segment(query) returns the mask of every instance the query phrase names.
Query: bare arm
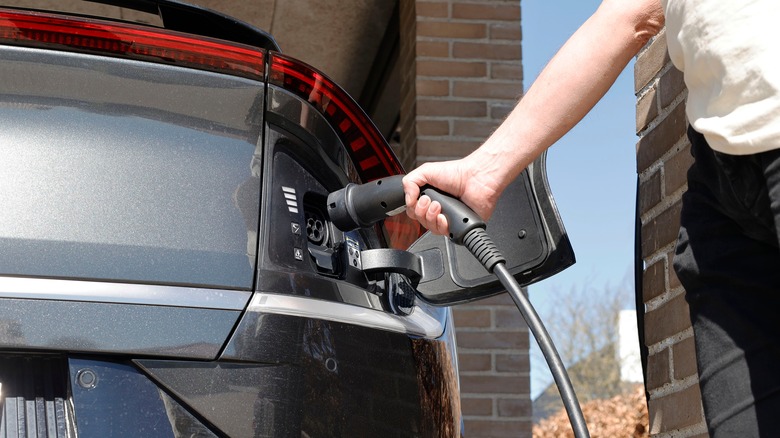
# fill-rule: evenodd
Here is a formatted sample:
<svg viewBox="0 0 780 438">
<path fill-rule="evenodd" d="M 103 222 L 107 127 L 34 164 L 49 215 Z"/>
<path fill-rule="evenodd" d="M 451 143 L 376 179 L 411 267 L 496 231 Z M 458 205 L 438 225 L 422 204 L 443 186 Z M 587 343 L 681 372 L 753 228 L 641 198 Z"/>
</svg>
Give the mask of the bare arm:
<svg viewBox="0 0 780 438">
<path fill-rule="evenodd" d="M 501 193 L 531 162 L 579 122 L 605 94 L 631 59 L 663 26 L 664 20 L 659 0 L 604 0 L 598 9 L 570 38 L 542 71 L 537 79 L 507 118 L 485 142 L 481 147 L 463 159 L 451 162 L 426 164 L 412 172 L 404 179 L 408 214 L 439 235 L 447 232 L 446 220 L 440 214 L 440 206 L 423 197 L 418 203 L 419 186 L 430 184 L 459 197 L 485 219 L 490 216 Z"/>
</svg>

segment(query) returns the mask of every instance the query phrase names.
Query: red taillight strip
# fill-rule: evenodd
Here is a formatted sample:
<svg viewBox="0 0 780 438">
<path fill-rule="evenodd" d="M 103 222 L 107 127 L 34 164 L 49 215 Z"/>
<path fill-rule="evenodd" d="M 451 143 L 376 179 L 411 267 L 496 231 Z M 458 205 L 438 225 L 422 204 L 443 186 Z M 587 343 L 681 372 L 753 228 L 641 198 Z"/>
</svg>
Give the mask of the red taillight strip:
<svg viewBox="0 0 780 438">
<path fill-rule="evenodd" d="M 320 72 L 305 64 L 277 53 L 269 53 L 269 83 L 282 87 L 309 102 L 328 120 L 347 147 L 363 181 L 366 182 L 383 177 L 402 173 L 403 169 L 390 147 L 367 116 L 348 94 Z M 410 220 L 404 213 L 385 219 L 384 225 L 390 245 L 399 249 L 407 249 L 423 232 L 418 222 Z"/>
<path fill-rule="evenodd" d="M 386 231 L 388 240 L 393 248 L 405 250 L 421 236 L 424 231 L 420 223 L 409 218 L 404 212 L 395 216 L 389 217 L 384 220 L 384 227 Z"/>
<path fill-rule="evenodd" d="M 400 164 L 387 143 L 370 120 L 349 95 L 324 75 L 306 64 L 277 53 L 270 53 L 269 83 L 279 86 L 312 103 L 335 129 L 342 140 L 347 146 L 364 182 L 404 172 Z"/>
<path fill-rule="evenodd" d="M 196 37 L 160 29 L 81 18 L 72 18 L 40 13 L 0 10 L 0 44 L 67 50 L 142 60 L 208 70 L 260 80 L 264 79 L 263 49 L 201 37 Z"/>
</svg>

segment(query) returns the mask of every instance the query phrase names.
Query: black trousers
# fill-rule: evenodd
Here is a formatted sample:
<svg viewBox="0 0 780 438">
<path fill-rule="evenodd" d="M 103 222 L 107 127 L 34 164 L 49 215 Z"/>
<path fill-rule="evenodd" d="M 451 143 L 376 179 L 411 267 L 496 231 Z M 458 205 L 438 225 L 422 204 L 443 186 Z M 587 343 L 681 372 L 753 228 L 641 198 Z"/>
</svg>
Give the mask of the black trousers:
<svg viewBox="0 0 780 438">
<path fill-rule="evenodd" d="M 686 291 L 694 333 L 701 390 L 706 420 L 712 437 L 780 436 L 780 251 L 778 227 L 780 223 L 780 149 L 747 156 L 726 155 L 712 150 L 702 135 L 688 128 L 695 162 L 688 173 L 688 191 L 683 197 L 680 232 L 674 263 L 675 270 Z"/>
</svg>

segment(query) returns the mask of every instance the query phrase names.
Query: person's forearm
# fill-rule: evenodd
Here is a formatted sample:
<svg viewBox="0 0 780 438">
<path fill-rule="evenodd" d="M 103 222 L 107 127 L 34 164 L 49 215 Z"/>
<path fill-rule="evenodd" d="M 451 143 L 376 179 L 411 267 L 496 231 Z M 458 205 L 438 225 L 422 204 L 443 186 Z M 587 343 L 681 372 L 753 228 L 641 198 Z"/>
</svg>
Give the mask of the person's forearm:
<svg viewBox="0 0 780 438">
<path fill-rule="evenodd" d="M 472 154 L 480 163 L 491 163 L 503 186 L 508 185 L 531 162 L 579 122 L 605 94 L 631 59 L 663 25 L 663 18 L 658 0 L 637 0 L 627 8 L 625 4 L 633 0 L 607 0 L 578 30 L 566 43 L 543 70 L 535 82 L 508 117 L 480 148 Z"/>
</svg>

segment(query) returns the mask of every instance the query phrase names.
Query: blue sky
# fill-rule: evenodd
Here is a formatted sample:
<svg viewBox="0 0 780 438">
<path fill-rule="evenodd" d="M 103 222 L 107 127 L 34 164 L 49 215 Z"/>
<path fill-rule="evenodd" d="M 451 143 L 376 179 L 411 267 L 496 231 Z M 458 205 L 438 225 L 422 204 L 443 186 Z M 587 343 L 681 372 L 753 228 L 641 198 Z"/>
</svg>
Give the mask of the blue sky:
<svg viewBox="0 0 780 438">
<path fill-rule="evenodd" d="M 548 151 L 548 179 L 577 258 L 576 264 L 558 275 L 529 287 L 530 299 L 542 318 L 555 303 L 550 296 L 554 293 L 558 296 L 572 289 L 628 286 L 625 299 L 628 304 L 633 304 L 633 263 L 636 178 L 635 161 L 635 98 L 633 88 L 633 60 L 605 97 L 583 121 Z M 529 88 L 540 71 L 567 39 L 597 8 L 600 2 L 596 0 L 521 0 L 522 14 L 524 87 Z M 532 371 L 531 394 L 533 398 L 552 381 L 545 362 L 540 357 L 536 343 L 532 341 Z"/>
</svg>

